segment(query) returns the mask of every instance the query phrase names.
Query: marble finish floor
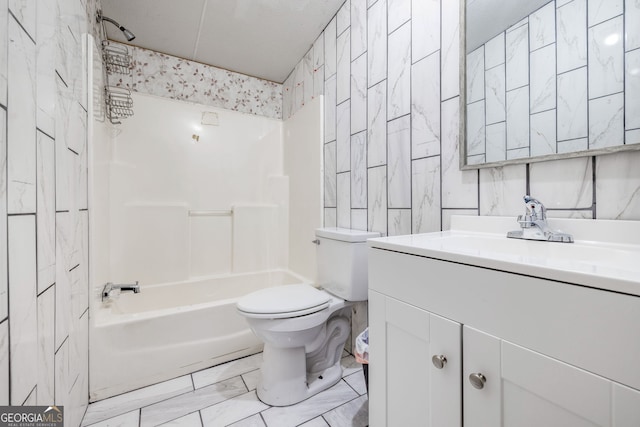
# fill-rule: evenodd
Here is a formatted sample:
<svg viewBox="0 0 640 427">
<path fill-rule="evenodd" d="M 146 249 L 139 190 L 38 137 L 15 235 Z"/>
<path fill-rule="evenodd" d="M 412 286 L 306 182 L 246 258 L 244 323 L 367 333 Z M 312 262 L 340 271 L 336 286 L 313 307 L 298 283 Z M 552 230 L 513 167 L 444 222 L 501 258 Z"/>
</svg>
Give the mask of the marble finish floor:
<svg viewBox="0 0 640 427">
<path fill-rule="evenodd" d="M 81 426 L 104 427 L 131 427 L 164 426 L 204 427 L 217 426 L 252 427 L 286 427 L 290 426 L 319 427 L 363 427 L 368 425 L 368 400 L 362 368 L 353 357 L 345 352 L 342 359 L 343 377 L 336 385 L 300 403 L 286 407 L 271 407 L 258 400 L 255 390 L 259 375 L 259 367 L 262 361 L 262 353 L 233 361 L 187 375 L 90 404 Z"/>
</svg>

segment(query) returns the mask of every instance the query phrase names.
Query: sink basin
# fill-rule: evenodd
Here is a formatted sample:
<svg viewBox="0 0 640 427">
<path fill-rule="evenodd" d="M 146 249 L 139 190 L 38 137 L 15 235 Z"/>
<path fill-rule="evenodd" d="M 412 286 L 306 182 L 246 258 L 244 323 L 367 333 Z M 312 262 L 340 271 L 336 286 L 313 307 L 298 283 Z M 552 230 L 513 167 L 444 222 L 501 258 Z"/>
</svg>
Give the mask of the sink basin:
<svg viewBox="0 0 640 427">
<path fill-rule="evenodd" d="M 501 270 L 636 295 L 640 296 L 640 221 L 555 220 L 553 226 L 575 235 L 575 244 L 563 244 L 541 241 L 512 239 L 506 238 L 506 232 L 518 227 L 513 218 L 493 217 L 465 217 L 456 222 L 455 217 L 450 231 L 374 239 L 370 240 L 370 246 L 471 265 Z"/>
</svg>

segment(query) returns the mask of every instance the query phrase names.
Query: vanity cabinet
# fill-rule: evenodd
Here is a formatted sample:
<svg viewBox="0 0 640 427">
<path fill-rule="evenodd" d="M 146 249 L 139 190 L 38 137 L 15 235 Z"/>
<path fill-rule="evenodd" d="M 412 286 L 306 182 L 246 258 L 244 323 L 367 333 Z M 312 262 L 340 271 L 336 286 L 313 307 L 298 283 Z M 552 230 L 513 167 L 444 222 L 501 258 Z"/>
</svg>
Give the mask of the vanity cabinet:
<svg viewBox="0 0 640 427">
<path fill-rule="evenodd" d="M 375 248 L 375 242 L 369 252 L 369 318 L 370 330 L 369 411 L 371 427 L 413 425 L 457 427 L 523 427 L 640 426 L 640 297 L 487 268 Z M 439 370 L 434 356 L 446 357 L 446 364 Z"/>
</svg>

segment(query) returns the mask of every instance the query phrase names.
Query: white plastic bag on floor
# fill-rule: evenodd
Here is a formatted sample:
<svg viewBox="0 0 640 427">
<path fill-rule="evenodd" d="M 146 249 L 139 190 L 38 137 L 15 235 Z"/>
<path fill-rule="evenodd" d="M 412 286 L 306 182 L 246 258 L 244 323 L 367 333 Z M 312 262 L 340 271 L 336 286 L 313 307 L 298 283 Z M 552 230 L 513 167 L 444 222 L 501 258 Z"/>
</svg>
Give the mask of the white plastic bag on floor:
<svg viewBox="0 0 640 427">
<path fill-rule="evenodd" d="M 368 360 L 369 356 L 368 351 L 368 326 L 364 331 L 357 336 L 356 341 L 355 357 L 357 362 L 363 364 L 368 364 Z"/>
</svg>

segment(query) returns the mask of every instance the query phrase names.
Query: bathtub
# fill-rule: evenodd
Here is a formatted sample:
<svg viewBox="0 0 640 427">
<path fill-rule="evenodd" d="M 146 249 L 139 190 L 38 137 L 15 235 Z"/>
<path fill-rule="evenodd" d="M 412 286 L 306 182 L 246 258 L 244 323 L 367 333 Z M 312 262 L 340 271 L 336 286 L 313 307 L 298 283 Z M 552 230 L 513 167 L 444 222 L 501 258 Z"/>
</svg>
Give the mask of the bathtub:
<svg viewBox="0 0 640 427">
<path fill-rule="evenodd" d="M 238 298 L 251 292 L 268 287 L 287 284 L 308 283 L 305 279 L 283 269 L 263 272 L 231 275 L 164 284 L 142 285 L 140 294 L 123 293 L 107 302 L 98 304 L 94 312 L 91 337 L 90 368 L 90 400 L 95 401 L 186 374 L 261 351 L 262 345 L 249 328 L 247 322 L 236 311 L 235 305 Z"/>
</svg>

